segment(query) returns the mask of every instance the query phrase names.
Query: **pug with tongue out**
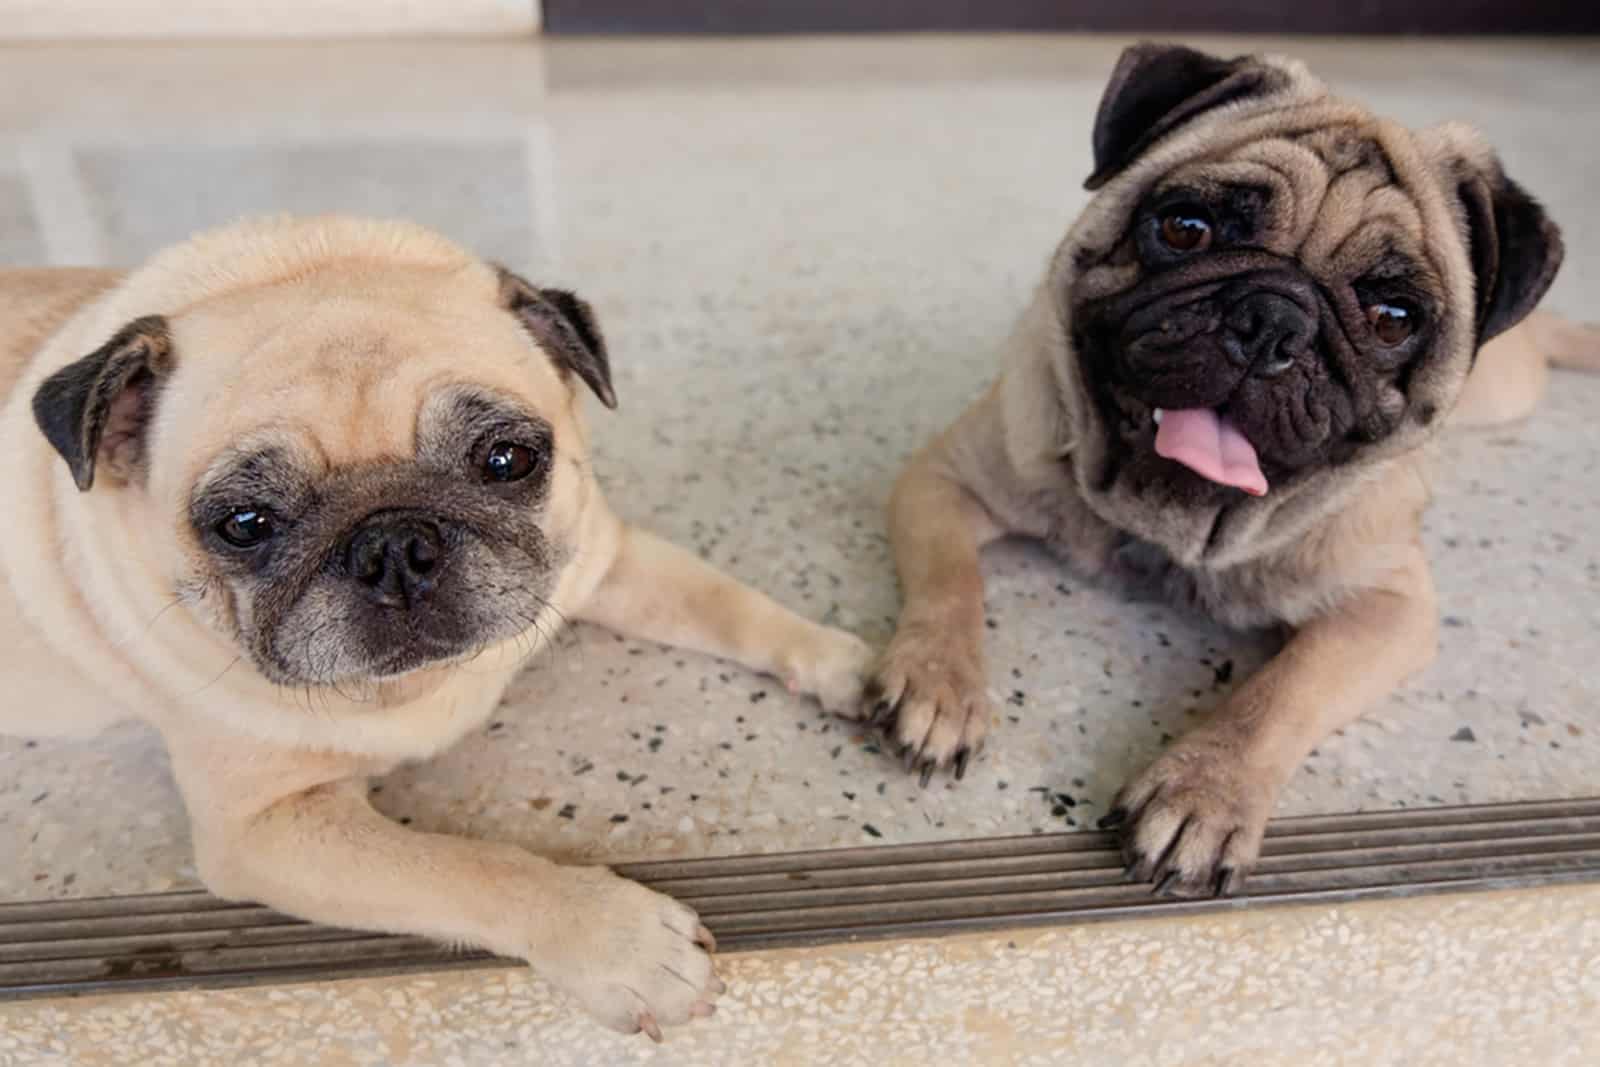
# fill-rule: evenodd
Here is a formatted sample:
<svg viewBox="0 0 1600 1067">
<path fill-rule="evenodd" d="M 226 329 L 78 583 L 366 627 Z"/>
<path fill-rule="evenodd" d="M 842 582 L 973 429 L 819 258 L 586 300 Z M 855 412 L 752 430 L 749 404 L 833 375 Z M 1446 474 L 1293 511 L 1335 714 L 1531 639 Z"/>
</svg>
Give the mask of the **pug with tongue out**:
<svg viewBox="0 0 1600 1067">
<path fill-rule="evenodd" d="M 904 471 L 891 502 L 891 536 L 905 604 L 896 634 L 879 661 L 862 713 L 883 727 L 924 782 L 948 764 L 959 779 L 991 723 L 983 658 L 982 545 L 1008 533 L 1040 538 L 1079 572 L 1158 591 L 1234 627 L 1282 626 L 1290 635 L 1282 651 L 1122 789 L 1106 824 L 1121 827 L 1131 875 L 1184 895 L 1229 892 L 1253 863 L 1278 791 L 1312 747 L 1433 658 L 1436 605 L 1418 530 L 1427 499 L 1419 448 L 1447 422 L 1481 422 L 1524 415 L 1536 401 L 1548 359 L 1600 370 L 1600 335 L 1551 319 L 1525 320 L 1553 280 L 1563 255 L 1558 230 L 1473 130 L 1452 124 L 1412 132 L 1332 93 L 1299 63 L 1274 57 L 1215 58 L 1185 48 L 1143 44 L 1123 53 L 1094 121 L 1092 199 L 1063 241 L 1005 350 L 998 381 Z"/>
</svg>

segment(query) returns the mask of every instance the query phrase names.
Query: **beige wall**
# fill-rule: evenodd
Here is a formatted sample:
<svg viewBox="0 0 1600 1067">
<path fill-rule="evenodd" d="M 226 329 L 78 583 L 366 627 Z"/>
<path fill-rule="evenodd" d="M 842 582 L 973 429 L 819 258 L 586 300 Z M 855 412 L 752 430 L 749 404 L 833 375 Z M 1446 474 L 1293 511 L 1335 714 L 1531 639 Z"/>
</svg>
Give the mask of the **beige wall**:
<svg viewBox="0 0 1600 1067">
<path fill-rule="evenodd" d="M 171 38 L 194 37 L 227 38 L 320 37 L 442 34 L 507 35 L 534 33 L 539 27 L 540 0 L 244 0 L 0 0 L 0 41 L 69 38 Z"/>
</svg>

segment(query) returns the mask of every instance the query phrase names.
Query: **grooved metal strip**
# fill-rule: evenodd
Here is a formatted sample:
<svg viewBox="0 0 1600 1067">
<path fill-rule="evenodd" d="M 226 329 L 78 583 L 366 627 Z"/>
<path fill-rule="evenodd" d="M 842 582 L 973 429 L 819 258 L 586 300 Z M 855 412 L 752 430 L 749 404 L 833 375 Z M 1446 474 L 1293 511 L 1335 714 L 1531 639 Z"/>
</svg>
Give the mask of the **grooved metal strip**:
<svg viewBox="0 0 1600 1067">
<path fill-rule="evenodd" d="M 1075 833 L 626 864 L 617 871 L 693 904 L 727 950 L 1191 913 L 1278 903 L 1348 901 L 1429 893 L 1600 881 L 1600 798 L 1282 819 L 1271 824 L 1259 864 L 1239 896 L 1221 900 L 1178 900 L 1153 896 L 1148 886 L 1125 883 L 1114 837 L 1101 833 Z M 0 999 L 167 987 L 194 988 L 508 964 L 483 953 L 459 953 L 419 938 L 342 930 L 294 920 L 259 905 L 224 902 L 199 890 L 168 893 L 0 905 Z"/>
</svg>

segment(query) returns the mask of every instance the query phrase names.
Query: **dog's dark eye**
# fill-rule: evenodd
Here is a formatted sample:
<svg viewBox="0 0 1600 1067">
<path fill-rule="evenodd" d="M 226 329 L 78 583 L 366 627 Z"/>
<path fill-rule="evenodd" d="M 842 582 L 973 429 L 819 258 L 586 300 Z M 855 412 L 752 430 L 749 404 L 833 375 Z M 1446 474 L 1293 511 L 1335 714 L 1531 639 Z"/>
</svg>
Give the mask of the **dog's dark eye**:
<svg viewBox="0 0 1600 1067">
<path fill-rule="evenodd" d="M 264 511 L 254 508 L 242 508 L 235 511 L 215 527 L 217 535 L 234 547 L 243 549 L 256 547 L 272 536 L 274 529 L 270 516 Z"/>
<path fill-rule="evenodd" d="M 1203 251 L 1211 245 L 1213 234 L 1213 225 L 1204 210 L 1186 207 L 1169 211 L 1159 219 L 1159 232 L 1161 240 L 1168 249 L 1182 253 Z"/>
<path fill-rule="evenodd" d="M 1374 334 L 1380 343 L 1388 347 L 1398 346 L 1411 337 L 1416 329 L 1418 317 L 1414 310 L 1402 303 L 1380 301 L 1366 307 L 1366 314 Z"/>
<path fill-rule="evenodd" d="M 491 446 L 484 457 L 483 466 L 485 479 L 492 482 L 509 483 L 519 481 L 529 476 L 538 468 L 542 460 L 542 454 L 526 446 L 510 442 L 498 442 Z"/>
</svg>

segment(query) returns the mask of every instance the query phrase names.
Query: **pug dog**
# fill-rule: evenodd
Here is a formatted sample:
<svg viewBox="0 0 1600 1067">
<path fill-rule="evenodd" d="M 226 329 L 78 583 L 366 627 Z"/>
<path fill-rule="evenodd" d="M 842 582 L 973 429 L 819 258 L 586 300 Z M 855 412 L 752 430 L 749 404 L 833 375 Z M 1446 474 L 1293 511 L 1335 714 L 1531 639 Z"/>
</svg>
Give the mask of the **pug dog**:
<svg viewBox="0 0 1600 1067">
<path fill-rule="evenodd" d="M 86 733 L 121 717 L 140 717 L 161 732 L 190 817 L 198 870 L 211 891 L 325 924 L 422 936 L 521 958 L 610 1028 L 661 1037 L 660 1027 L 711 1014 L 722 985 L 713 968 L 713 938 L 690 908 L 598 867 L 562 867 L 514 846 L 403 829 L 368 805 L 367 778 L 427 758 L 484 724 L 514 673 L 569 619 L 587 620 L 642 639 L 688 647 L 774 674 L 835 709 L 856 704 L 871 652 L 856 638 L 809 622 L 613 515 L 591 471 L 579 386 L 615 407 L 608 351 L 588 304 L 566 291 L 538 287 L 410 224 L 343 218 L 250 221 L 192 238 L 125 275 L 95 270 L 0 271 L 0 474 L 10 506 L 0 530 L 0 674 L 8 693 L 0 723 L 9 733 Z"/>
<path fill-rule="evenodd" d="M 1453 123 L 1413 132 L 1331 92 L 1296 61 L 1270 57 L 1219 58 L 1181 47 L 1142 43 L 1122 53 L 1094 119 L 1092 198 L 1059 247 L 1006 349 L 998 379 L 959 419 L 911 461 L 892 494 L 890 530 L 904 601 L 897 631 L 876 668 L 862 712 L 884 728 L 922 780 L 949 763 L 959 779 L 991 723 L 983 653 L 984 607 L 979 549 L 1005 534 L 1039 539 L 1078 572 L 1188 605 L 1232 627 L 1286 627 L 1283 650 L 1123 789 L 1103 825 L 1121 827 L 1130 876 L 1176 895 L 1230 892 L 1254 862 L 1278 792 L 1312 748 L 1435 656 L 1436 600 L 1419 528 L 1428 497 L 1421 449 L 1448 421 L 1483 422 L 1525 415 L 1538 397 L 1548 357 L 1600 371 L 1600 336 L 1559 320 L 1522 323 L 1551 284 L 1563 257 L 1558 229 L 1473 130 Z"/>
</svg>

